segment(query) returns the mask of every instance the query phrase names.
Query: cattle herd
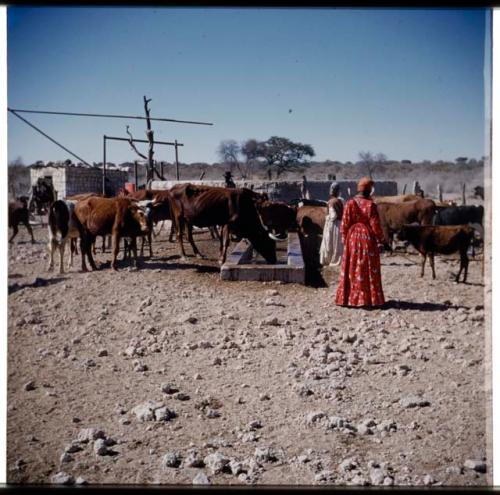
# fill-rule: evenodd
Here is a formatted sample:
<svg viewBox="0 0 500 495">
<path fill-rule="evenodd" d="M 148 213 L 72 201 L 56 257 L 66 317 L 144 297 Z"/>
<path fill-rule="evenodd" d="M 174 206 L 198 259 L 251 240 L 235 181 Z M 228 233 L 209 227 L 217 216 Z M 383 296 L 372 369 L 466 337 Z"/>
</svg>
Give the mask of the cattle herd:
<svg viewBox="0 0 500 495">
<path fill-rule="evenodd" d="M 132 255 L 137 267 L 137 237 L 142 238 L 141 257 L 147 240 L 149 246 L 149 257 L 153 256 L 151 241 L 154 224 L 171 220 L 170 242 L 176 234 L 181 258 L 187 257 L 183 240 L 185 233 L 195 256 L 204 257 L 193 240 L 193 228 L 209 227 L 213 238 L 218 238 L 220 245 L 219 264 L 225 263 L 231 239 L 247 238 L 268 263 L 276 264 L 276 241 L 285 240 L 288 231 L 298 231 L 307 249 L 303 249 L 306 267 L 317 266 L 318 242 L 313 242 L 322 235 L 327 210 L 326 203 L 319 201 L 298 200 L 287 203 L 280 201 L 270 201 L 267 195 L 245 188 L 228 188 L 186 184 L 177 184 L 168 190 L 140 190 L 130 193 L 123 191 L 118 196 L 109 198 L 93 193 L 80 194 L 51 202 L 48 209 L 48 230 L 49 270 L 54 269 L 54 253 L 59 250 L 59 272 L 64 273 L 64 255 L 66 244 L 70 240 L 70 257 L 68 266 L 72 266 L 74 255 L 78 250 L 76 241 L 80 238 L 81 270 L 87 271 L 87 260 L 92 270 L 99 269 L 94 260 L 96 238 L 102 236 L 104 252 L 106 237 L 110 236 L 112 243 L 112 269 L 116 269 L 121 239 L 124 239 L 124 257 Z M 414 195 L 375 197 L 387 246 L 393 246 L 394 238 L 412 245 L 422 256 L 422 277 L 427 256 L 435 279 L 434 254 L 460 253 L 460 269 L 456 277 L 458 283 L 461 272 L 466 283 L 469 247 L 474 248 L 484 236 L 483 221 L 484 210 L 482 205 L 457 205 L 451 202 L 440 202 Z M 20 223 L 25 225 L 34 241 L 29 219 L 31 207 L 24 197 L 9 203 L 9 225 L 14 230 L 9 242 L 15 238 Z"/>
</svg>

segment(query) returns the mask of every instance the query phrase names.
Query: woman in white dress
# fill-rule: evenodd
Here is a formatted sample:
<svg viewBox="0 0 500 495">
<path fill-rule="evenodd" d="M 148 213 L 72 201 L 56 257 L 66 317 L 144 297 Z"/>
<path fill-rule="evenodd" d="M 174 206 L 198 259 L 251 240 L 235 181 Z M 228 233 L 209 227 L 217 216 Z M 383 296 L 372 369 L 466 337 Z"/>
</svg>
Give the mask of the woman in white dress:
<svg viewBox="0 0 500 495">
<path fill-rule="evenodd" d="M 333 182 L 330 188 L 330 197 L 327 204 L 328 210 L 325 222 L 320 250 L 320 262 L 322 266 L 330 265 L 331 266 L 338 266 L 341 261 L 343 248 L 340 230 L 343 208 L 343 201 L 339 194 L 339 183 Z"/>
</svg>

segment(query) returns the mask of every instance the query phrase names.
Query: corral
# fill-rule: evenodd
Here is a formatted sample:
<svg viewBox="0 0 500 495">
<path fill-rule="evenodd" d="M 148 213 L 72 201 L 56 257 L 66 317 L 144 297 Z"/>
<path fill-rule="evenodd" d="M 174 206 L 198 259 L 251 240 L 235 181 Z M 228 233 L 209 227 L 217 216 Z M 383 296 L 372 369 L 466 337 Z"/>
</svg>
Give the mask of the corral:
<svg viewBox="0 0 500 495">
<path fill-rule="evenodd" d="M 153 242 L 154 257 L 144 259 L 141 270 L 131 269 L 125 261 L 119 271 L 78 272 L 76 268 L 64 275 L 46 273 L 46 229 L 37 226 L 34 230 L 37 243 L 32 246 L 23 228 L 9 251 L 8 396 L 8 482 L 46 483 L 60 470 L 90 483 L 139 483 L 190 484 L 204 473 L 213 484 L 486 485 L 491 477 L 485 434 L 486 417 L 483 280 L 479 261 L 470 261 L 469 284 L 456 284 L 452 278 L 458 267 L 456 256 L 436 258 L 437 280 L 419 277 L 418 257 L 410 254 L 383 255 L 382 272 L 388 308 L 368 311 L 334 306 L 332 300 L 338 278 L 338 268 L 326 268 L 322 273 L 329 287 L 316 288 L 276 282 L 237 282 L 221 280 L 217 257 L 217 243 L 204 231 L 195 231 L 195 237 L 208 259 L 180 261 L 176 244 L 167 243 L 165 231 Z M 110 252 L 95 256 L 107 267 L 111 256 Z"/>
</svg>

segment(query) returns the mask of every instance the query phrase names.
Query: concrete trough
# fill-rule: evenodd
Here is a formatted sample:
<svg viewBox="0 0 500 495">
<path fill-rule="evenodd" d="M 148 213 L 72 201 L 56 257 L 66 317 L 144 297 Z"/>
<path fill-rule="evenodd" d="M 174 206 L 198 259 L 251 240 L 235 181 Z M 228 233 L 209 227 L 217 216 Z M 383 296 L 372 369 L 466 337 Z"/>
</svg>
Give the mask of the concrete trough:
<svg viewBox="0 0 500 495">
<path fill-rule="evenodd" d="M 289 232 L 287 241 L 277 242 L 277 263 L 272 265 L 265 262 L 262 257 L 255 252 L 252 246 L 248 241 L 244 239 L 238 243 L 221 268 L 221 280 L 244 281 L 281 281 L 287 283 L 296 283 L 305 284 L 305 268 L 299 238 L 297 233 Z"/>
</svg>

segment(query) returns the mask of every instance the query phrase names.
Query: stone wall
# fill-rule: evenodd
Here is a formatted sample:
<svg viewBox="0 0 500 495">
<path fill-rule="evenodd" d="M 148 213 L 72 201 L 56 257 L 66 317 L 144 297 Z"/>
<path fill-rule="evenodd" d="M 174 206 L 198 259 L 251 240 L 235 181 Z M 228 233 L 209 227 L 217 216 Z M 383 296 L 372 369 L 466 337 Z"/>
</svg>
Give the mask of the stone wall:
<svg viewBox="0 0 500 495">
<path fill-rule="evenodd" d="M 236 187 L 242 187 L 253 188 L 254 192 L 267 193 L 272 200 L 290 201 L 301 197 L 302 181 L 257 181 L 235 181 Z M 311 199 L 328 200 L 331 181 L 308 181 L 307 184 Z M 180 181 L 173 180 L 169 181 L 152 181 L 152 189 L 169 189 L 176 184 L 190 182 L 188 183 L 225 187 L 225 181 Z M 387 196 L 398 194 L 397 181 L 375 181 L 375 194 Z M 355 194 L 357 181 L 347 181 L 337 180 L 340 187 L 341 196 L 347 198 Z"/>
<path fill-rule="evenodd" d="M 98 168 L 93 168 L 72 166 L 66 167 L 35 167 L 30 169 L 31 185 L 35 185 L 39 177 L 51 176 L 58 199 L 77 194 L 89 192 L 102 193 L 102 169 Z M 115 194 L 122 188 L 128 180 L 128 173 L 124 171 L 108 169 L 105 174 L 109 180 L 108 185 L 111 191 Z"/>
</svg>

